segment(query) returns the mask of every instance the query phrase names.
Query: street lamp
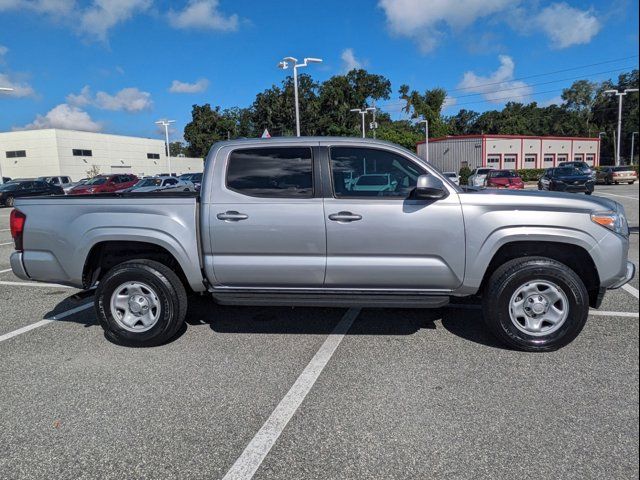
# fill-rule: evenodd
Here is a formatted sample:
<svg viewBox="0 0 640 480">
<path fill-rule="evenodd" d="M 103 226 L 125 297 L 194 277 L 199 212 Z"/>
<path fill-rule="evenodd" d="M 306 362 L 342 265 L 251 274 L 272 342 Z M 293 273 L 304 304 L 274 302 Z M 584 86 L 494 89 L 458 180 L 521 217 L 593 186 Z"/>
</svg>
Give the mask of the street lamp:
<svg viewBox="0 0 640 480">
<path fill-rule="evenodd" d="M 374 131 L 374 139 L 375 137 L 375 129 L 377 126 L 375 123 L 375 113 L 377 109 L 374 107 L 369 107 L 362 109 L 351 109 L 350 112 L 356 112 L 360 114 L 362 119 L 362 138 L 365 138 L 366 136 L 365 117 L 366 113 L 371 112 L 373 113 L 373 121 L 371 127 Z"/>
<path fill-rule="evenodd" d="M 362 128 L 362 138 L 365 138 L 365 116 L 368 110 L 364 109 L 350 109 L 350 112 L 355 112 L 360 114 L 361 116 L 362 122 L 361 120 Z"/>
<path fill-rule="evenodd" d="M 631 165 L 633 164 L 634 146 L 634 141 L 636 134 L 637 136 L 639 132 L 632 132 L 631 137 L 631 147 L 629 163 Z"/>
<path fill-rule="evenodd" d="M 169 134 L 169 126 L 173 123 L 175 123 L 175 120 L 168 120 L 164 119 L 155 122 L 155 124 L 163 126 L 165 131 L 166 150 L 169 174 L 170 177 L 172 173 L 171 168 L 171 157 L 170 153 Z"/>
<path fill-rule="evenodd" d="M 638 92 L 638 88 L 629 88 L 621 92 L 615 89 L 604 90 L 604 93 L 609 94 L 613 94 L 617 95 L 619 99 L 618 114 L 618 134 L 617 139 L 616 152 L 615 165 L 618 166 L 620 165 L 620 154 L 622 122 L 622 108 L 623 96 L 629 93 L 634 92 Z"/>
<path fill-rule="evenodd" d="M 420 121 L 420 123 L 425 123 L 425 159 L 428 163 L 429 161 L 429 149 L 428 151 L 429 145 L 429 124 L 427 119 Z"/>
<path fill-rule="evenodd" d="M 308 66 L 311 63 L 321 63 L 323 59 L 310 57 L 304 58 L 303 63 L 297 64 L 298 60 L 293 57 L 286 57 L 277 64 L 278 68 L 285 70 L 289 68 L 293 68 L 294 91 L 296 126 L 296 136 L 300 138 L 300 126 L 299 111 L 298 88 L 297 69 Z"/>
<path fill-rule="evenodd" d="M 605 136 L 606 134 L 607 133 L 603 131 L 598 133 L 598 141 L 599 139 L 598 146 L 598 165 L 600 165 L 601 159 L 602 144 L 601 142 L 602 136 Z"/>
</svg>

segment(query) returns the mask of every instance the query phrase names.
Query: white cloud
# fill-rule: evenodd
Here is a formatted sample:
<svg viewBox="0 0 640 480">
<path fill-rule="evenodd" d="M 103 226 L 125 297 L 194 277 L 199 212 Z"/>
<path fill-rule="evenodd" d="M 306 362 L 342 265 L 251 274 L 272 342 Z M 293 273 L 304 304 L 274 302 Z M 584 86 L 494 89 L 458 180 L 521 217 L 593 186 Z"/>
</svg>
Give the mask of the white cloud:
<svg viewBox="0 0 640 480">
<path fill-rule="evenodd" d="M 145 11 L 151 6 L 151 0 L 95 0 L 92 5 L 80 13 L 80 19 L 79 28 L 82 33 L 87 36 L 102 41 L 106 41 L 109 30 L 119 23 L 129 20 L 134 14 Z"/>
<path fill-rule="evenodd" d="M 8 52 L 9 51 L 8 47 L 4 46 L 5 45 L 0 45 L 0 57 L 1 57 L 5 56 Z"/>
<path fill-rule="evenodd" d="M 515 65 L 511 57 L 504 55 L 499 55 L 500 67 L 494 72 L 487 76 L 476 75 L 474 72 L 469 71 L 465 72 L 462 81 L 458 84 L 458 88 L 470 93 L 481 93 L 484 99 L 492 103 L 504 103 L 512 99 L 519 102 L 526 102 L 532 93 L 532 88 L 525 82 L 512 80 L 514 76 Z"/>
<path fill-rule="evenodd" d="M 168 92 L 175 93 L 185 93 L 189 94 L 194 93 L 199 93 L 205 91 L 209 85 L 209 81 L 203 78 L 198 80 L 194 83 L 182 82 L 178 80 L 173 80 Z"/>
<path fill-rule="evenodd" d="M 136 112 L 149 109 L 152 105 L 151 94 L 147 92 L 141 91 L 139 89 L 130 87 L 131 88 L 125 88 L 113 95 L 100 91 L 95 95 L 95 105 L 99 108 L 107 110 L 123 110 L 129 112 Z"/>
<path fill-rule="evenodd" d="M 545 8 L 534 18 L 534 24 L 540 29 L 545 32 L 550 39 L 554 48 L 561 49 L 576 45 L 589 43 L 594 36 L 601 30 L 601 22 L 597 19 L 593 10 L 582 10 L 572 7 L 565 3 L 556 3 Z"/>
<path fill-rule="evenodd" d="M 0 86 L 14 89 L 7 94 L 16 97 L 32 97 L 36 96 L 35 90 L 27 83 L 21 82 L 13 79 L 7 74 L 0 73 Z"/>
<path fill-rule="evenodd" d="M 31 11 L 36 13 L 58 17 L 69 14 L 75 7 L 75 0 L 0 0 L 0 11 L 18 10 L 23 11 Z"/>
<path fill-rule="evenodd" d="M 101 131 L 103 127 L 101 123 L 93 121 L 87 112 L 83 111 L 76 107 L 63 103 L 55 107 L 44 115 L 37 115 L 33 122 L 23 127 L 17 129 L 23 130 L 53 128 L 69 129 L 96 132 Z"/>
<path fill-rule="evenodd" d="M 350 71 L 354 69 L 359 69 L 363 67 L 363 63 L 355 57 L 355 54 L 352 48 L 347 48 L 342 52 L 341 57 L 343 64 L 343 70 L 345 73 Z"/>
<path fill-rule="evenodd" d="M 238 15 L 234 14 L 226 16 L 218 10 L 220 0 L 190 0 L 188 4 L 183 10 L 179 11 L 170 10 L 168 16 L 170 24 L 175 28 L 180 28 L 187 29 L 192 28 L 222 31 L 234 31 L 238 29 L 239 21 Z"/>
<path fill-rule="evenodd" d="M 452 107 L 456 105 L 457 103 L 457 99 L 455 98 L 456 97 L 446 96 L 442 109 L 447 109 Z"/>
<path fill-rule="evenodd" d="M 547 107 L 552 105 L 556 105 L 561 106 L 564 102 L 564 101 L 561 96 L 556 96 L 549 99 L 539 102 L 538 106 L 543 107 Z"/>
<path fill-rule="evenodd" d="M 449 0 L 432 0 L 428 2 L 421 0 L 380 0 L 379 5 L 385 12 L 390 31 L 397 35 L 413 38 L 419 45 L 423 52 L 432 51 L 437 45 L 444 32 L 443 26 L 455 30 L 459 30 L 470 25 L 480 18 L 489 16 L 515 5 L 520 0 L 460 0 L 453 2 Z"/>
<path fill-rule="evenodd" d="M 153 103 L 151 99 L 151 94 L 133 87 L 125 88 L 112 95 L 102 91 L 97 92 L 93 97 L 90 87 L 86 84 L 78 94 L 68 94 L 65 101 L 70 105 L 77 107 L 93 106 L 99 109 L 117 111 L 137 112 L 150 109 Z"/>
</svg>

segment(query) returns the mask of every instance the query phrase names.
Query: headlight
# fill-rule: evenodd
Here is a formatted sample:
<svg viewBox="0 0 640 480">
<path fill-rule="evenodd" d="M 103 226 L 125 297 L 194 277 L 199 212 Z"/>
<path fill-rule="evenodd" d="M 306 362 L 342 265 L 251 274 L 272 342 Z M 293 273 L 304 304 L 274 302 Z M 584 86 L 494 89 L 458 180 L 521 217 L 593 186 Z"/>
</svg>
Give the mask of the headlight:
<svg viewBox="0 0 640 480">
<path fill-rule="evenodd" d="M 629 229 L 627 221 L 624 214 L 612 211 L 606 211 L 602 212 L 595 212 L 591 213 L 591 220 L 596 223 L 617 233 L 626 237 L 629 237 Z"/>
</svg>

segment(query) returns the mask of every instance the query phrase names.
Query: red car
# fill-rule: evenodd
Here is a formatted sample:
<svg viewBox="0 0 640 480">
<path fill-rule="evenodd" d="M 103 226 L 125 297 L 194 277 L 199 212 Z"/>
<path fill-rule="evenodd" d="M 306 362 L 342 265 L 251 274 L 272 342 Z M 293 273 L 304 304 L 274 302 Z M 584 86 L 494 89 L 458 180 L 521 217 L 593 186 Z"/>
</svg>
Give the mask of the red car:
<svg viewBox="0 0 640 480">
<path fill-rule="evenodd" d="M 117 175 L 99 175 L 89 180 L 85 183 L 77 186 L 71 189 L 68 194 L 71 195 L 78 195 L 102 193 L 109 193 L 131 187 L 137 183 L 139 179 L 136 175 L 130 174 L 121 174 Z"/>
<path fill-rule="evenodd" d="M 515 170 L 492 170 L 487 174 L 486 183 L 487 188 L 496 188 L 519 189 L 524 189 L 524 182 Z"/>
</svg>

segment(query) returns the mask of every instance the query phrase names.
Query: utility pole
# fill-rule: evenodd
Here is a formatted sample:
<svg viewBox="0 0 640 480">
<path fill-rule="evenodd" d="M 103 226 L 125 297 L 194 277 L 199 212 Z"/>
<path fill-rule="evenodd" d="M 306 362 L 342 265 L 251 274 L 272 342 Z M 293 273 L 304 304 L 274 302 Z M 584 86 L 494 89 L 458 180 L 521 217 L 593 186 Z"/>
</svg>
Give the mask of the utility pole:
<svg viewBox="0 0 640 480">
<path fill-rule="evenodd" d="M 427 119 L 420 121 L 420 123 L 425 123 L 425 159 L 428 163 L 429 161 L 429 124 Z"/>
<path fill-rule="evenodd" d="M 304 58 L 303 63 L 299 64 L 297 59 L 293 57 L 286 57 L 278 63 L 278 68 L 285 70 L 289 68 L 293 68 L 294 94 L 295 109 L 296 129 L 296 136 L 300 138 L 300 119 L 299 115 L 298 80 L 297 69 L 305 67 L 310 63 L 321 63 L 323 59 L 317 58 Z"/>
<path fill-rule="evenodd" d="M 14 89 L 10 87 L 0 87 L 0 92 L 4 92 L 8 93 L 14 91 Z M 0 159 L 0 185 L 4 184 L 3 176 L 2 171 L 2 164 L 1 166 L 2 161 Z"/>
<path fill-rule="evenodd" d="M 631 147 L 629 161 L 629 165 L 631 165 L 633 164 L 634 156 L 634 144 L 635 136 L 638 135 L 639 132 L 632 132 L 631 137 Z"/>
<path fill-rule="evenodd" d="M 623 97 L 629 93 L 634 92 L 638 92 L 638 88 L 625 89 L 625 90 L 621 92 L 617 90 L 613 89 L 605 90 L 604 93 L 609 94 L 613 94 L 617 95 L 619 99 L 618 112 L 618 122 L 617 133 L 616 146 L 615 165 L 618 166 L 620 165 L 620 152 L 622 132 L 622 107 Z"/>
<path fill-rule="evenodd" d="M 601 160 L 601 150 L 602 152 L 601 146 L 602 136 L 606 135 L 606 132 L 599 132 L 598 135 L 598 141 L 599 139 L 598 146 L 598 164 L 600 164 Z M 594 165 L 595 167 L 595 162 Z"/>
<path fill-rule="evenodd" d="M 164 128 L 165 132 L 166 150 L 168 166 L 169 171 L 168 173 L 170 177 L 172 173 L 171 164 L 170 144 L 169 141 L 169 126 L 173 123 L 175 123 L 175 120 L 167 120 L 163 119 L 155 122 L 155 124 L 162 125 Z"/>
<path fill-rule="evenodd" d="M 372 114 L 373 118 L 371 123 L 370 124 L 370 130 L 372 130 L 373 138 L 376 139 L 376 131 L 378 127 L 376 120 L 376 114 L 377 108 L 374 103 L 373 107 L 371 107 L 367 108 L 367 110 L 372 112 Z"/>
<path fill-rule="evenodd" d="M 375 123 L 375 117 L 376 107 L 367 107 L 362 109 L 350 109 L 351 112 L 356 112 L 361 115 L 362 129 L 362 138 L 366 138 L 366 130 L 365 115 L 369 112 L 373 112 L 373 121 L 370 125 L 370 129 L 374 129 L 373 135 L 375 139 L 375 129 L 377 126 Z"/>
<path fill-rule="evenodd" d="M 367 112 L 367 109 L 352 109 L 349 111 L 358 113 L 361 115 L 362 133 L 362 138 L 365 138 L 365 116 Z"/>
</svg>

